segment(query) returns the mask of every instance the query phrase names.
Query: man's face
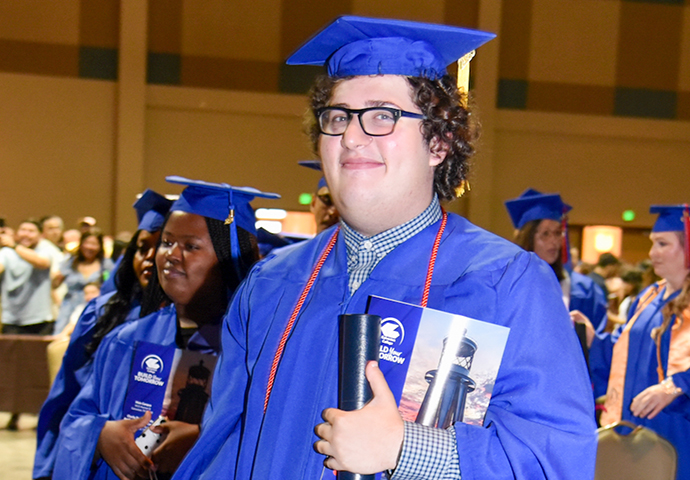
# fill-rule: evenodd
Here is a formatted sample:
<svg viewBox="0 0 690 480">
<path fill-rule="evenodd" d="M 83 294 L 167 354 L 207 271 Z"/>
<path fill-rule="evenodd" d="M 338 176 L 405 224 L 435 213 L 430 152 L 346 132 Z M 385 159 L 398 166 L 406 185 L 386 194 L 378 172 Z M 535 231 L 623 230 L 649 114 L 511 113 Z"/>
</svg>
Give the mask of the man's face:
<svg viewBox="0 0 690 480">
<path fill-rule="evenodd" d="M 62 237 L 63 231 L 63 226 L 61 221 L 57 218 L 50 218 L 43 223 L 43 237 L 50 241 L 55 245 L 59 244 Z"/>
<path fill-rule="evenodd" d="M 354 117 L 343 134 L 338 136 L 320 135 L 319 148 L 325 176 L 335 203 L 342 217 L 351 225 L 365 235 L 371 235 L 405 222 L 423 211 L 430 203 L 433 193 L 433 181 L 434 167 L 443 161 L 444 155 L 432 153 L 423 138 L 420 130 L 421 120 L 404 117 L 399 119 L 392 134 L 385 136 L 371 136 L 362 131 L 358 118 Z M 391 75 L 357 77 L 341 82 L 335 89 L 329 105 L 357 109 L 376 106 L 392 107 L 415 113 L 421 113 L 411 98 L 411 88 L 404 77 Z"/>
<path fill-rule="evenodd" d="M 316 225 L 317 234 L 334 224 L 338 222 L 339 218 L 338 212 L 334 204 L 328 187 L 323 186 L 319 189 L 313 197 L 310 207 L 311 212 L 314 216 Z"/>
<path fill-rule="evenodd" d="M 26 247 L 33 248 L 35 247 L 40 239 L 40 232 L 38 228 L 32 223 L 25 222 L 20 225 L 16 233 L 16 242 Z"/>
</svg>

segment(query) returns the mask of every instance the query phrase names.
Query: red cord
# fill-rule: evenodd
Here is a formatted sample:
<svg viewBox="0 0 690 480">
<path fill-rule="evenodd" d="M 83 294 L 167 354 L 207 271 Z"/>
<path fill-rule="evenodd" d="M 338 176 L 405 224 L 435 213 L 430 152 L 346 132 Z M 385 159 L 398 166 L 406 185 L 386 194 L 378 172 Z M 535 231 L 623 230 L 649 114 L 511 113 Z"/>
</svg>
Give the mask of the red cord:
<svg viewBox="0 0 690 480">
<path fill-rule="evenodd" d="M 333 234 L 321 255 L 313 271 L 311 276 L 304 289 L 284 331 L 273 361 L 268 381 L 264 405 L 264 413 L 266 412 L 267 406 L 274 382 L 277 369 L 283 354 L 284 348 L 292 328 L 306 298 L 315 281 L 317 276 L 325 261 L 336 242 L 340 228 L 339 226 Z"/>
<path fill-rule="evenodd" d="M 282 357 L 287 340 L 305 300 L 317 277 L 326 259 L 335 245 L 340 228 L 338 227 L 330 239 L 328 244 L 322 253 L 295 307 L 282 336 L 273 360 L 269 376 L 264 404 L 264 413 L 266 412 L 269 400 L 275 379 L 278 366 Z M 448 216 L 444 209 L 441 225 L 435 239 L 428 268 L 421 305 L 423 307 L 427 306 L 428 299 L 433 272 L 441 238 L 446 226 Z"/>
<path fill-rule="evenodd" d="M 446 226 L 448 214 L 443 210 L 443 214 L 442 221 L 436 236 L 432 250 L 431 257 L 429 263 L 421 304 L 422 308 L 427 306 L 431 282 L 433 274 L 435 263 L 439 247 L 441 238 Z"/>
</svg>

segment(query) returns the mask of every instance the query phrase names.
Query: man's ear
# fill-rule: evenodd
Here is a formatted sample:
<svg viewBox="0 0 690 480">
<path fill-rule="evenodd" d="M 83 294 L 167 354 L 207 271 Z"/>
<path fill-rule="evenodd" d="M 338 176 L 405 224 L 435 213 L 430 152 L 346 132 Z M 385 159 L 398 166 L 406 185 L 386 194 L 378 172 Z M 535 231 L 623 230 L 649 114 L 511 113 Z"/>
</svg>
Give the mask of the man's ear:
<svg viewBox="0 0 690 480">
<path fill-rule="evenodd" d="M 430 166 L 434 167 L 438 165 L 444 161 L 449 149 L 449 145 L 445 142 L 441 141 L 438 137 L 433 137 L 429 143 L 430 159 Z"/>
</svg>

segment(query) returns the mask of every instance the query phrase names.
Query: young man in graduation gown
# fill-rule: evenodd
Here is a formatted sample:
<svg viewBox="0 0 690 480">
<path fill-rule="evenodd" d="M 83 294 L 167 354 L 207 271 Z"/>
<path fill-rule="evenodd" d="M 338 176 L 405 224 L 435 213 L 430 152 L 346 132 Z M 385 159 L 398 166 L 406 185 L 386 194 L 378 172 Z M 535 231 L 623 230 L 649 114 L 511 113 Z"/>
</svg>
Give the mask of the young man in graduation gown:
<svg viewBox="0 0 690 480">
<path fill-rule="evenodd" d="M 314 145 L 342 222 L 283 254 L 279 252 L 257 264 L 238 291 L 223 322 L 223 353 L 216 370 L 216 386 L 202 424 L 200 439 L 184 460 L 174 478 L 299 479 L 329 478 L 333 469 L 365 474 L 389 470 L 394 478 L 517 479 L 581 479 L 593 477 L 596 444 L 593 403 L 586 368 L 551 268 L 534 255 L 443 210 L 438 202 L 452 199 L 468 173 L 467 160 L 472 151 L 468 112 L 461 104 L 454 78 L 446 76 L 446 66 L 494 36 L 486 33 L 452 27 L 343 16 L 313 38 L 287 61 L 294 64 L 328 64 L 328 75 L 318 79 L 311 98 Z M 387 383 L 374 361 L 366 367 L 374 398 L 361 411 L 345 412 L 336 409 L 338 398 L 338 314 L 365 312 L 370 294 L 464 315 L 511 328 L 483 428 L 458 422 L 446 431 L 403 421 Z"/>
</svg>

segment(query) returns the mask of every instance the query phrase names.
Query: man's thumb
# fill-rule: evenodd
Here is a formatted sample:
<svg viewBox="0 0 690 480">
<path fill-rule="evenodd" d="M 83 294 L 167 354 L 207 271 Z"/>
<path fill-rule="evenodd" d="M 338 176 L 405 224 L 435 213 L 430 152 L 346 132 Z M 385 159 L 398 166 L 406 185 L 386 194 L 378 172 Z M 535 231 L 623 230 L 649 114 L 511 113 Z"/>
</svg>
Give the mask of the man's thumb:
<svg viewBox="0 0 690 480">
<path fill-rule="evenodd" d="M 372 391 L 373 397 L 379 401 L 391 402 L 395 403 L 395 400 L 385 378 L 376 361 L 371 361 L 367 364 L 365 373 L 371 389 Z"/>
</svg>

